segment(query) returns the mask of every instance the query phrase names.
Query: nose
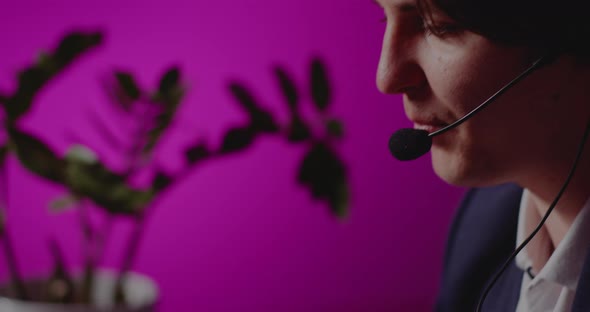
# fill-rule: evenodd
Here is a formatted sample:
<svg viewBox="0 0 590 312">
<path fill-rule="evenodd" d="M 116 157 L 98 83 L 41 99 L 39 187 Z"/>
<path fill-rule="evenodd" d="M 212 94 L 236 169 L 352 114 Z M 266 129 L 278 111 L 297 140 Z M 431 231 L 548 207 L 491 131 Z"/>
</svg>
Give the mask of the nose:
<svg viewBox="0 0 590 312">
<path fill-rule="evenodd" d="M 401 28 L 392 23 L 389 23 L 384 35 L 382 48 L 376 78 L 377 87 L 382 93 L 389 94 L 398 94 L 407 92 L 424 84 L 426 80 L 425 74 L 418 61 L 419 43 L 412 34 L 404 33 Z"/>
</svg>

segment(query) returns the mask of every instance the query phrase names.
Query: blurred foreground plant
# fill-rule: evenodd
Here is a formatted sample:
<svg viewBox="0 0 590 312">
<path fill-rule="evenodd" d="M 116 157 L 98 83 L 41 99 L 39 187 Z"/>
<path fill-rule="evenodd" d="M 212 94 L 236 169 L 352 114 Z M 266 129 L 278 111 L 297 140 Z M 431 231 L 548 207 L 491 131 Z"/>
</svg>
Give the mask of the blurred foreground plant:
<svg viewBox="0 0 590 312">
<path fill-rule="evenodd" d="M 93 151 L 82 145 L 72 146 L 62 158 L 41 140 L 19 127 L 19 120 L 30 110 L 38 91 L 82 54 L 101 43 L 102 33 L 73 32 L 63 38 L 54 52 L 41 55 L 36 63 L 19 73 L 17 90 L 11 95 L 0 94 L 0 100 L 5 113 L 3 123 L 8 139 L 6 144 L 0 147 L 0 166 L 3 185 L 2 190 L 3 204 L 7 203 L 5 165 L 6 156 L 13 152 L 25 167 L 39 176 L 66 187 L 69 194 L 53 202 L 53 207 L 59 209 L 75 205 L 80 211 L 80 223 L 87 246 L 82 284 L 77 288 L 62 260 L 61 251 L 55 240 L 49 243 L 56 265 L 48 284 L 47 301 L 64 302 L 89 302 L 96 268 L 110 227 L 103 229 L 94 228 L 88 218 L 89 201 L 112 216 L 120 216 L 134 220 L 134 229 L 128 241 L 119 275 L 116 291 L 117 302 L 125 302 L 121 285 L 123 276 L 133 265 L 149 213 L 166 191 L 181 181 L 196 167 L 207 161 L 219 160 L 250 148 L 255 140 L 263 136 L 281 136 L 290 144 L 305 144 L 307 151 L 300 164 L 296 180 L 308 189 L 314 198 L 325 201 L 334 215 L 342 217 L 346 215 L 348 204 L 348 185 L 345 165 L 335 151 L 335 143 L 343 137 L 343 124 L 328 114 L 333 95 L 325 67 L 319 59 L 313 59 L 310 66 L 308 92 L 318 117 L 311 121 L 304 118 L 300 112 L 302 97 L 294 81 L 283 67 L 277 66 L 273 71 L 279 87 L 284 95 L 291 120 L 283 126 L 259 102 L 245 84 L 235 81 L 229 83 L 228 89 L 250 119 L 246 124 L 227 130 L 218 148 L 213 148 L 202 137 L 184 149 L 185 167 L 175 173 L 166 172 L 153 155 L 166 133 L 174 128 L 175 115 L 185 96 L 188 86 L 183 82 L 180 67 L 171 67 L 163 73 L 156 88 L 151 90 L 139 85 L 131 72 L 115 71 L 103 85 L 118 118 L 124 118 L 126 126 L 134 126 L 126 137 L 115 135 L 111 124 L 103 122 L 98 114 L 91 114 L 93 124 L 102 137 L 113 149 L 122 153 L 127 162 L 123 170 L 115 171 L 108 168 Z M 18 270 L 17 261 L 6 229 L 4 206 L 0 210 L 0 235 L 11 271 L 11 277 L 21 299 L 30 299 Z M 150 172 L 150 182 L 141 188 L 134 185 L 135 178 Z M 311 131 L 319 124 L 321 131 Z"/>
</svg>

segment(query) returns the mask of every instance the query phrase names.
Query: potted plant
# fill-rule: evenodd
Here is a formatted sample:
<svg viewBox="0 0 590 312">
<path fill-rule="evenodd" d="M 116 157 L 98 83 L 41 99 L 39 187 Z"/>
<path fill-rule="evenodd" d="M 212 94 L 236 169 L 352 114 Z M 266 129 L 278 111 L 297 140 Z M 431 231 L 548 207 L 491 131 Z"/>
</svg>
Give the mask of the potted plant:
<svg viewBox="0 0 590 312">
<path fill-rule="evenodd" d="M 21 276 L 10 233 L 5 200 L 0 203 L 0 239 L 10 272 L 10 282 L 0 288 L 0 311 L 152 311 L 157 301 L 157 285 L 148 277 L 131 271 L 151 213 L 161 198 L 195 168 L 210 162 L 222 160 L 252 147 L 252 143 L 261 136 L 280 136 L 292 144 L 306 144 L 307 151 L 300 164 L 296 181 L 309 190 L 314 198 L 325 201 L 333 214 L 341 217 L 346 215 L 348 204 L 348 186 L 345 166 L 333 147 L 343 136 L 342 123 L 328 115 L 332 100 L 331 91 L 325 66 L 319 59 L 313 59 L 310 68 L 309 95 L 318 113 L 315 121 L 316 131 L 312 131 L 311 122 L 298 113 L 302 97 L 295 84 L 284 68 L 277 66 L 274 71 L 279 87 L 284 95 L 291 118 L 286 125 L 279 124 L 272 115 L 260 105 L 245 84 L 235 81 L 231 82 L 228 89 L 249 118 L 249 123 L 227 130 L 218 148 L 211 147 L 203 138 L 186 144 L 184 152 L 185 166 L 177 172 L 166 172 L 153 156 L 166 131 L 172 131 L 176 113 L 187 91 L 187 85 L 183 82 L 180 67 L 170 67 L 162 76 L 157 87 L 152 90 L 139 86 L 131 72 L 115 70 L 103 85 L 115 112 L 134 126 L 125 139 L 109 131 L 115 124 L 108 124 L 93 116 L 95 128 L 112 148 L 121 152 L 127 160 L 126 168 L 116 171 L 109 168 L 94 151 L 81 144 L 72 145 L 64 155 L 58 154 L 39 138 L 23 130 L 18 122 L 31 108 L 39 91 L 84 53 L 100 44 L 104 36 L 99 32 L 72 32 L 64 37 L 53 52 L 41 54 L 37 62 L 20 72 L 16 90 L 10 94 L 0 94 L 0 102 L 4 111 L 3 129 L 8 141 L 0 147 L 0 174 L 4 187 L 0 189 L 6 199 L 7 192 L 6 158 L 16 156 L 22 165 L 41 178 L 63 186 L 68 193 L 52 203 L 53 209 L 76 208 L 80 216 L 81 232 L 88 247 L 84 255 L 84 267 L 78 270 L 69 268 L 64 264 L 60 245 L 54 240 L 49 240 L 49 247 L 55 260 L 55 266 L 51 275 L 37 280 L 25 279 Z M 132 220 L 134 225 L 122 258 L 122 266 L 112 271 L 100 269 L 100 258 L 108 237 L 110 227 L 98 228 L 89 222 L 88 215 L 92 209 L 101 209 L 109 215 L 109 223 L 121 218 Z M 135 183 L 138 175 L 149 176 L 147 184 Z"/>
</svg>

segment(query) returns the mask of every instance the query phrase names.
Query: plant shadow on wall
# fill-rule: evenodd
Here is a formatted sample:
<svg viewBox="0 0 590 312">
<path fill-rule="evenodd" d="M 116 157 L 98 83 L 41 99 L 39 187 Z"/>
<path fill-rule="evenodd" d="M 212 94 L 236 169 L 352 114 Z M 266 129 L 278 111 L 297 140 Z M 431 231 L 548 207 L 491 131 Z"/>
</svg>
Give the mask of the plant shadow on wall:
<svg viewBox="0 0 590 312">
<path fill-rule="evenodd" d="M 120 151 L 126 160 L 125 168 L 116 171 L 108 168 L 92 150 L 80 144 L 72 145 L 62 157 L 39 138 L 21 129 L 19 122 L 31 108 L 39 91 L 84 53 L 101 44 L 103 36 L 100 32 L 71 32 L 63 38 L 53 52 L 42 54 L 35 63 L 19 72 L 17 88 L 14 92 L 0 94 L 0 100 L 4 113 L 3 127 L 8 139 L 0 149 L 1 172 L 3 199 L 7 198 L 6 162 L 14 154 L 22 165 L 38 176 L 62 186 L 67 190 L 67 194 L 51 203 L 52 209 L 77 208 L 85 245 L 83 267 L 74 274 L 64 263 L 60 246 L 55 239 L 50 239 L 49 247 L 55 261 L 53 273 L 38 283 L 37 289 L 32 290 L 30 281 L 22 278 L 11 238 L 6 210 L 7 200 L 2 201 L 0 209 L 0 238 L 7 261 L 11 280 L 1 294 L 22 302 L 42 302 L 65 305 L 96 305 L 125 307 L 132 301 L 126 287 L 150 214 L 162 197 L 196 168 L 210 162 L 223 160 L 227 156 L 237 154 L 251 147 L 253 142 L 263 136 L 280 136 L 291 144 L 305 145 L 307 150 L 299 165 L 296 180 L 317 199 L 326 203 L 333 215 L 340 217 L 346 216 L 348 206 L 348 184 L 345 164 L 335 151 L 335 146 L 343 137 L 343 124 L 329 115 L 332 93 L 325 64 L 316 57 L 310 64 L 309 92 L 300 92 L 284 68 L 277 66 L 272 71 L 284 96 L 291 120 L 283 126 L 257 100 L 244 82 L 230 82 L 229 89 L 237 103 L 249 117 L 249 123 L 228 130 L 217 148 L 211 147 L 203 138 L 187 144 L 184 153 L 184 167 L 176 172 L 167 172 L 154 156 L 157 146 L 162 143 L 165 133 L 174 128 L 175 115 L 187 91 L 180 68 L 172 67 L 166 70 L 155 89 L 150 90 L 140 86 L 131 72 L 114 71 L 103 85 L 113 107 L 110 112 L 117 115 L 104 118 L 92 113 L 91 120 L 94 128 L 113 150 Z M 133 220 L 133 229 L 127 238 L 121 266 L 113 276 L 108 303 L 97 301 L 95 294 L 99 286 L 101 257 L 114 223 L 122 218 Z M 306 120 L 300 112 L 300 104 L 308 100 L 314 105 L 318 117 L 312 121 Z M 108 216 L 106 226 L 95 226 L 89 216 L 93 209 L 100 209 Z M 125 120 L 119 124 L 107 123 L 102 120 Z M 148 175 L 147 183 L 137 182 L 139 177 Z M 311 94 L 310 99 L 302 99 L 302 94 Z M 128 133 L 124 137 L 114 133 Z M 120 131 L 112 131 L 113 127 L 118 127 Z"/>
</svg>

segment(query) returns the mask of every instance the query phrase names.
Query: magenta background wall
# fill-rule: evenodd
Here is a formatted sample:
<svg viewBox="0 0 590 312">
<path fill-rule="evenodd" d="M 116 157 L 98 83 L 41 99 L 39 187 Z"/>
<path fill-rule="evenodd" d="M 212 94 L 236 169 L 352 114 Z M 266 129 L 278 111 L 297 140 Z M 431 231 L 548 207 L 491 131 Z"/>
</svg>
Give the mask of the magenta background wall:
<svg viewBox="0 0 590 312">
<path fill-rule="evenodd" d="M 181 145 L 199 136 L 218 144 L 226 128 L 241 123 L 245 117 L 224 87 L 230 78 L 245 80 L 268 109 L 284 121 L 288 113 L 271 71 L 273 64 L 284 65 L 303 87 L 307 84 L 308 63 L 314 54 L 326 60 L 336 93 L 332 113 L 345 121 L 347 137 L 338 150 L 348 164 L 353 193 L 351 211 L 347 219 L 341 222 L 329 214 L 326 206 L 311 199 L 309 192 L 295 184 L 296 168 L 305 151 L 273 138 L 259 140 L 246 154 L 220 161 L 196 171 L 157 206 L 134 269 L 151 276 L 159 283 L 161 294 L 160 311 L 429 311 L 437 288 L 447 227 L 462 190 L 445 185 L 433 175 L 428 157 L 407 164 L 393 160 L 385 147 L 391 131 L 407 125 L 399 97 L 380 95 L 373 84 L 384 25 L 379 23 L 382 13 L 370 0 L 348 0 L 134 1 L 107 0 L 99 1 L 39 1 L 23 0 L 6 2 L 0 11 L 0 90 L 12 90 L 16 72 L 31 61 L 42 48 L 53 48 L 59 38 L 74 27 L 101 28 L 107 33 L 105 44 L 85 57 L 43 91 L 25 126 L 61 152 L 72 142 L 72 133 L 116 163 L 87 121 L 88 113 L 105 108 L 106 100 L 97 81 L 115 67 L 135 71 L 143 84 L 153 86 L 166 66 L 179 64 L 192 87 L 178 119 L 178 131 L 169 137 L 168 152 L 158 156 L 175 170 Z M 28 277 L 47 273 L 52 263 L 46 242 L 53 236 L 65 247 L 68 266 L 80 266 L 81 239 L 75 210 L 58 214 L 48 213 L 47 202 L 64 191 L 33 177 L 14 162 L 9 171 L 10 189 L 9 223 L 23 271 Z M 119 262 L 124 236 L 130 227 L 124 222 L 117 223 L 103 266 L 115 267 Z M 0 278 L 7 278 L 6 263 L 0 256 Z"/>
</svg>

